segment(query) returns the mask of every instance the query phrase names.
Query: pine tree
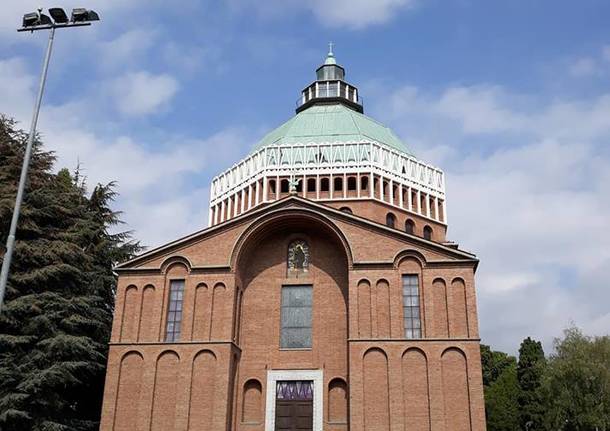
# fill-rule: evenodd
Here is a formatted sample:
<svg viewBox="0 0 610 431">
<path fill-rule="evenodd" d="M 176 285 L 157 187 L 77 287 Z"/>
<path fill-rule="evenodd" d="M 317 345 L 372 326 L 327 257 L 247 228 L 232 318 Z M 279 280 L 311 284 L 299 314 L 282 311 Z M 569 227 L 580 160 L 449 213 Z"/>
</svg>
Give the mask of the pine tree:
<svg viewBox="0 0 610 431">
<path fill-rule="evenodd" d="M 51 170 L 55 160 L 53 154 L 41 150 L 41 143 L 37 138 L 33 153 L 28 185 L 17 232 L 17 240 L 3 309 L 0 315 L 0 427 L 1 431 L 26 430 L 95 430 L 99 418 L 114 297 L 115 280 L 111 268 L 116 262 L 130 257 L 140 248 L 131 242 L 129 232 L 110 234 L 109 229 L 119 223 L 119 214 L 110 210 L 109 206 L 115 195 L 112 184 L 96 187 L 88 197 L 84 181 L 66 170 L 53 174 Z M 17 130 L 14 121 L 1 117 L 0 124 L 0 239 L 5 244 L 27 135 L 23 131 Z"/>
<path fill-rule="evenodd" d="M 542 345 L 539 341 L 535 341 L 528 337 L 521 344 L 519 351 L 519 358 L 517 366 L 517 374 L 520 390 L 519 396 L 520 422 L 521 429 L 526 430 L 539 430 L 543 429 L 543 424 L 544 404 L 543 404 L 541 387 L 543 380 L 546 362 Z"/>
</svg>

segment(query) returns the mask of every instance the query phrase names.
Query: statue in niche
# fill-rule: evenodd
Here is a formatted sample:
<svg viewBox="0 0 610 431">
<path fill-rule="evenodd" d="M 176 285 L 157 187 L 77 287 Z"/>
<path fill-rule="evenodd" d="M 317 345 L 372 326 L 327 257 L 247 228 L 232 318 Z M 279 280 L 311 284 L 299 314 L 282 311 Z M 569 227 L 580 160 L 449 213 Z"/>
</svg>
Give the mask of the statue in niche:
<svg viewBox="0 0 610 431">
<path fill-rule="evenodd" d="M 310 255 L 309 246 L 306 241 L 302 240 L 296 240 L 291 242 L 288 248 L 288 267 L 289 273 L 300 273 L 308 271 L 308 268 L 310 260 Z"/>
</svg>

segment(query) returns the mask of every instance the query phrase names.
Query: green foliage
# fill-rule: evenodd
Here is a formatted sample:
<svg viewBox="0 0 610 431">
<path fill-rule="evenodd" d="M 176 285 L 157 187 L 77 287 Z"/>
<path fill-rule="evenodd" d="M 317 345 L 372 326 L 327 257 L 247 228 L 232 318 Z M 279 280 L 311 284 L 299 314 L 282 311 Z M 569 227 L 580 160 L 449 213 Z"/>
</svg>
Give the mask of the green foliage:
<svg viewBox="0 0 610 431">
<path fill-rule="evenodd" d="M 519 429 L 519 406 L 517 401 L 520 391 L 517 378 L 517 364 L 515 358 L 505 353 L 491 350 L 489 346 L 485 345 L 481 345 L 481 352 L 486 413 L 488 431 L 513 431 Z"/>
<path fill-rule="evenodd" d="M 544 409 L 542 398 L 541 387 L 546 364 L 543 348 L 540 342 L 527 337 L 521 344 L 519 351 L 519 360 L 517 366 L 517 374 L 520 390 L 518 399 L 520 414 L 519 420 L 521 429 L 540 430 L 543 426 L 543 417 Z"/>
<path fill-rule="evenodd" d="M 138 251 L 140 245 L 130 242 L 129 232 L 115 234 L 108 231 L 119 223 L 119 214 L 108 208 L 114 197 L 113 184 L 98 185 L 88 197 L 83 179 L 64 170 L 54 174 L 51 169 L 55 160 L 53 154 L 41 150 L 41 143 L 37 140 L 32 156 L 28 185 L 16 237 L 17 241 L 3 309 L 0 315 L 0 427 L 2 431 L 25 430 L 95 430 L 99 418 L 116 280 L 112 272 L 114 263 L 128 258 Z M 6 242 L 27 135 L 17 128 L 12 120 L 0 117 L 0 241 Z"/>
<path fill-rule="evenodd" d="M 548 430 L 554 430 L 561 429 L 567 431 L 594 430 L 610 430 L 610 336 L 590 337 L 585 336 L 576 328 L 565 329 L 563 339 L 555 339 L 555 353 L 549 359 L 548 367 L 544 384 L 546 410 L 545 421 Z"/>
</svg>

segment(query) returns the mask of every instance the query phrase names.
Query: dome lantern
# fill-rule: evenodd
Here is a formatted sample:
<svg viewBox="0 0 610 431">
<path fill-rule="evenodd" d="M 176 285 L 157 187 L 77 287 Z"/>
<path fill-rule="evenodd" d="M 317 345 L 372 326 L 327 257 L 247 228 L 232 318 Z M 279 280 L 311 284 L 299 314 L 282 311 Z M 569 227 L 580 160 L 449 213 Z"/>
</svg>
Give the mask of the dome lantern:
<svg viewBox="0 0 610 431">
<path fill-rule="evenodd" d="M 360 113 L 363 113 L 362 101 L 358 93 L 358 89 L 345 81 L 345 69 L 340 65 L 337 62 L 332 49 L 333 44 L 329 42 L 329 51 L 324 63 L 316 70 L 316 80 L 302 91 L 301 96 L 297 102 L 296 112 L 298 113 L 314 105 L 325 104 L 335 104 L 340 103 Z"/>
</svg>

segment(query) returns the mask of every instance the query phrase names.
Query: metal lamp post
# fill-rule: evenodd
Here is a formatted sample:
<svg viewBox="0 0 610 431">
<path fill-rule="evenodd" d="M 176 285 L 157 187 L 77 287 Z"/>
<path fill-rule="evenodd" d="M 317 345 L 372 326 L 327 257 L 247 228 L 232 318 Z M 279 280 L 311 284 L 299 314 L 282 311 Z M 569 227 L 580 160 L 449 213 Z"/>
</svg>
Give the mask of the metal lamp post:
<svg viewBox="0 0 610 431">
<path fill-rule="evenodd" d="M 47 72 L 53 44 L 55 30 L 59 28 L 67 28 L 89 26 L 92 21 L 99 21 L 99 16 L 96 12 L 82 8 L 73 9 L 70 19 L 62 8 L 49 8 L 50 17 L 44 14 L 40 8 L 37 12 L 25 14 L 23 18 L 22 28 L 17 29 L 18 32 L 31 31 L 50 30 L 48 42 L 41 75 L 37 97 L 35 103 L 30 130 L 24 156 L 15 204 L 6 245 L 6 249 L 0 274 L 0 313 L 2 309 L 13 251 L 15 246 L 15 235 L 25 188 L 35 133 L 46 80 Z"/>
</svg>

